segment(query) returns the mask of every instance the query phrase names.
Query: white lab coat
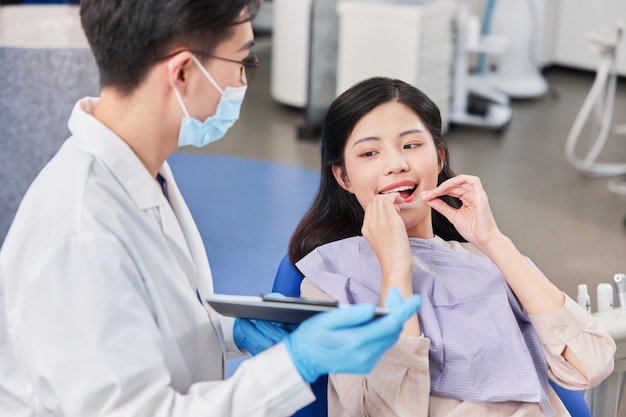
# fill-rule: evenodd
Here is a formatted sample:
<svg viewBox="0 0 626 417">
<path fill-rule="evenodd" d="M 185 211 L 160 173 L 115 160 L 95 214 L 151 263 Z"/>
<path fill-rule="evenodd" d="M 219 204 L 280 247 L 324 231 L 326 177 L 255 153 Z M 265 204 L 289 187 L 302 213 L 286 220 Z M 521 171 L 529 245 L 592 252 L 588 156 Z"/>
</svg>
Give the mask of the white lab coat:
<svg viewBox="0 0 626 417">
<path fill-rule="evenodd" d="M 236 348 L 232 342 L 232 322 L 202 305 L 195 294 L 205 295 L 213 293 L 211 272 L 200 236 L 166 162 L 160 171 L 167 181 L 170 203 L 135 154 L 119 137 L 90 115 L 97 99 L 79 100 L 68 123 L 73 134 L 35 180 L 25 196 L 0 253 L 0 416 L 31 416 L 131 416 L 135 417 L 196 416 L 287 416 L 315 399 L 308 385 L 301 379 L 282 343 L 243 363 L 233 377 L 223 382 L 225 353 Z"/>
</svg>

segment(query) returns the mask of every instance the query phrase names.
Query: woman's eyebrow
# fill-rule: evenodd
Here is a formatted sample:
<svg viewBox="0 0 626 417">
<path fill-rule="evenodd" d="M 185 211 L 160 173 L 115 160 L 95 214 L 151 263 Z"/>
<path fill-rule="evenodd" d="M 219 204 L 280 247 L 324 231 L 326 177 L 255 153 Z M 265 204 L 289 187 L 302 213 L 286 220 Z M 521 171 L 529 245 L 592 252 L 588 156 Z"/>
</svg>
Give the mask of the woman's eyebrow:
<svg viewBox="0 0 626 417">
<path fill-rule="evenodd" d="M 403 136 L 416 133 L 418 134 L 425 135 L 426 133 L 424 130 L 420 129 L 411 129 L 400 133 L 399 137 Z"/>
<path fill-rule="evenodd" d="M 352 148 L 353 148 L 357 145 L 363 142 L 372 141 L 378 141 L 381 139 L 378 137 L 374 136 L 370 136 L 368 137 L 360 138 L 353 143 Z"/>
<path fill-rule="evenodd" d="M 421 135 L 426 136 L 426 132 L 424 130 L 416 128 L 417 129 L 411 129 L 401 132 L 398 136 L 400 137 L 413 134 L 417 134 Z M 380 139 L 379 137 L 375 136 L 367 136 L 369 137 L 364 137 L 357 140 L 353 143 L 352 148 L 356 146 L 361 143 L 369 141 L 379 141 Z"/>
</svg>

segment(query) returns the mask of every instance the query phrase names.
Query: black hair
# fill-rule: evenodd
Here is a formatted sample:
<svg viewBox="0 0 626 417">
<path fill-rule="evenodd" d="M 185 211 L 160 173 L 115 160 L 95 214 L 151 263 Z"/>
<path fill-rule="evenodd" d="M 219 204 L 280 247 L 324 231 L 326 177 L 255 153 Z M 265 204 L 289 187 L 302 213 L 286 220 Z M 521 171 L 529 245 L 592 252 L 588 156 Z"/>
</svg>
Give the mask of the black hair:
<svg viewBox="0 0 626 417">
<path fill-rule="evenodd" d="M 443 154 L 443 167 L 438 176 L 438 184 L 454 176 L 449 163 L 448 148 L 442 133 L 442 124 L 439 109 L 424 93 L 417 88 L 400 80 L 381 77 L 374 77 L 360 82 L 354 85 L 334 100 L 326 114 L 322 133 L 321 156 L 321 174 L 320 183 L 312 204 L 299 223 L 290 240 L 288 252 L 290 260 L 294 263 L 319 246 L 334 241 L 349 237 L 360 235 L 364 216 L 363 209 L 353 194 L 343 189 L 337 182 L 331 169 L 334 165 L 339 166 L 345 174 L 344 148 L 348 139 L 358 121 L 381 104 L 394 101 L 405 105 L 415 112 L 432 135 L 436 149 Z M 437 211 L 432 210 L 433 229 L 435 234 L 446 240 L 466 241 L 449 221 Z M 452 207 L 459 208 L 462 204 L 459 199 L 448 196 L 439 197 Z"/>
<path fill-rule="evenodd" d="M 80 6 L 80 14 L 82 26 L 92 50 L 99 70 L 101 87 L 109 86 L 115 88 L 123 95 L 127 95 L 134 91 L 144 79 L 151 67 L 176 47 L 184 47 L 191 50 L 205 51 L 209 55 L 218 44 L 232 36 L 234 25 L 248 21 L 254 18 L 259 8 L 260 0 L 82 0 Z M 248 11 L 242 18 L 242 11 Z"/>
</svg>

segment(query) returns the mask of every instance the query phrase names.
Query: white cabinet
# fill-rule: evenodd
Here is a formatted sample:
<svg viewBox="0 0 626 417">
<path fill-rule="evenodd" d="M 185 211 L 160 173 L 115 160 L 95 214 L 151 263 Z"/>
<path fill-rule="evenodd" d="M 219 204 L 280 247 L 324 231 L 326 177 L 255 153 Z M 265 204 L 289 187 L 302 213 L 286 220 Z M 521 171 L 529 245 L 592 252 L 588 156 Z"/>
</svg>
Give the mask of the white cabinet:
<svg viewBox="0 0 626 417">
<path fill-rule="evenodd" d="M 430 97 L 441 110 L 444 128 L 447 124 L 451 91 L 450 87 L 454 52 L 453 23 L 456 11 L 456 2 L 444 0 L 422 4 L 394 1 L 343 0 L 338 3 L 339 27 L 337 76 L 337 95 L 358 81 L 374 76 L 384 76 L 401 79 L 417 87 Z"/>
<path fill-rule="evenodd" d="M 306 107 L 309 70 L 310 31 L 311 11 L 313 0 L 273 0 L 272 56 L 271 69 L 271 95 L 277 101 L 287 105 L 301 108 Z"/>
</svg>

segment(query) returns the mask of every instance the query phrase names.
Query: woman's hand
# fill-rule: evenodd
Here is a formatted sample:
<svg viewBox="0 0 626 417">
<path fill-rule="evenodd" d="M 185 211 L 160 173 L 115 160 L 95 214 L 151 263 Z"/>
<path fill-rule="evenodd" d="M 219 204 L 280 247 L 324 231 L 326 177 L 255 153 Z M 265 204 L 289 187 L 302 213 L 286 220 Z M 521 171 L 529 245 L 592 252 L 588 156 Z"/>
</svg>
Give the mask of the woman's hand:
<svg viewBox="0 0 626 417">
<path fill-rule="evenodd" d="M 378 195 L 366 206 L 362 230 L 363 235 L 375 252 L 380 263 L 384 280 L 386 276 L 404 276 L 408 273 L 410 280 L 410 272 L 413 266 L 413 261 L 406 229 L 404 222 L 395 203 L 401 203 L 402 200 L 397 193 Z"/>
<path fill-rule="evenodd" d="M 467 175 L 459 175 L 445 181 L 433 190 L 425 191 L 420 195 L 423 201 L 446 217 L 455 227 L 462 236 L 481 250 L 488 247 L 503 237 L 497 226 L 489 205 L 487 196 L 478 177 Z M 445 195 L 459 198 L 464 205 L 458 209 L 452 208 L 438 197 Z"/>
<path fill-rule="evenodd" d="M 528 314 L 537 315 L 556 314 L 563 306 L 565 302 L 565 295 L 520 253 L 511 240 L 499 231 L 491 212 L 486 194 L 483 189 L 479 178 L 466 175 L 460 175 L 445 181 L 433 190 L 425 191 L 420 195 L 423 201 L 442 214 L 455 226 L 459 233 L 491 259 L 500 270 L 511 288 Z M 436 197 L 447 195 L 459 198 L 463 204 L 462 208 L 456 209 L 449 206 L 443 201 Z M 576 367 L 575 360 L 566 358 L 572 364 Z M 583 375 L 584 370 L 579 369 Z"/>
<path fill-rule="evenodd" d="M 362 230 L 362 234 L 375 252 L 381 266 L 381 306 L 386 307 L 385 301 L 389 292 L 392 287 L 397 287 L 404 298 L 407 299 L 413 295 L 412 277 L 413 259 L 406 227 L 396 204 L 402 203 L 403 199 L 396 193 L 376 196 L 366 207 Z M 415 315 L 404 324 L 403 336 L 420 337 L 421 332 L 417 315 Z"/>
</svg>

